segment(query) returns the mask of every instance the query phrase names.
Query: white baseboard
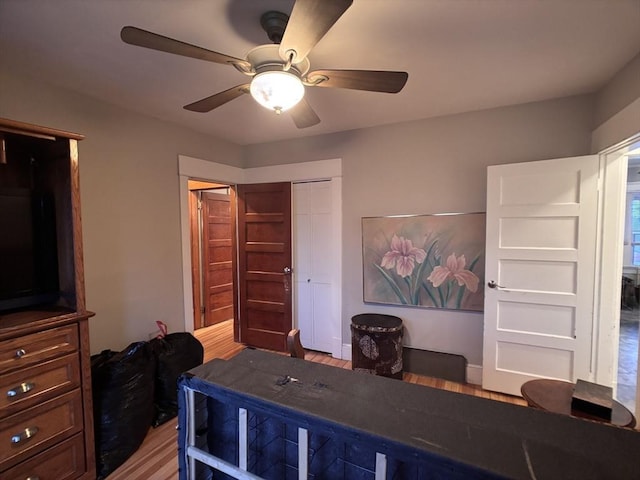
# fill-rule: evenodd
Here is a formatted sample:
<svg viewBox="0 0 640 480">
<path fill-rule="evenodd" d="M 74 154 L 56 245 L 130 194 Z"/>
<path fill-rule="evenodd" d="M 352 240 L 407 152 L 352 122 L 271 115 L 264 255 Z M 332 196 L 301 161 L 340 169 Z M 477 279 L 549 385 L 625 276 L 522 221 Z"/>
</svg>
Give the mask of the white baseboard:
<svg viewBox="0 0 640 480">
<path fill-rule="evenodd" d="M 468 364 L 466 370 L 467 379 L 467 383 L 468 383 L 480 386 L 482 385 L 482 366 L 478 365 L 474 365 Z"/>
<path fill-rule="evenodd" d="M 342 348 L 341 357 L 342 360 L 352 361 L 352 346 L 349 342 L 349 344 L 342 344 Z"/>
<path fill-rule="evenodd" d="M 342 359 L 342 346 L 341 339 L 333 336 L 331 344 L 332 348 L 330 354 L 331 352 L 332 357 Z"/>
</svg>

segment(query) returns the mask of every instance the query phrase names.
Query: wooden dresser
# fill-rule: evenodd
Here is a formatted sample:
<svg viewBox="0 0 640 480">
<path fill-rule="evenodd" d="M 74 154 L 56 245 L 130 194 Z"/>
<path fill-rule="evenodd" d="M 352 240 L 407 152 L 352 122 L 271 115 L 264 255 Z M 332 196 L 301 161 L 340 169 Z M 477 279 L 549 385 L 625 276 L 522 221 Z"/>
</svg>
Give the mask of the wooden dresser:
<svg viewBox="0 0 640 480">
<path fill-rule="evenodd" d="M 0 161 L 0 189 L 44 191 L 54 199 L 58 291 L 41 302 L 0 310 L 0 475 L 3 480 L 95 480 L 95 461 L 88 320 L 94 313 L 86 311 L 84 288 L 77 143 L 83 136 L 0 118 L 0 138 L 4 152 Z"/>
</svg>

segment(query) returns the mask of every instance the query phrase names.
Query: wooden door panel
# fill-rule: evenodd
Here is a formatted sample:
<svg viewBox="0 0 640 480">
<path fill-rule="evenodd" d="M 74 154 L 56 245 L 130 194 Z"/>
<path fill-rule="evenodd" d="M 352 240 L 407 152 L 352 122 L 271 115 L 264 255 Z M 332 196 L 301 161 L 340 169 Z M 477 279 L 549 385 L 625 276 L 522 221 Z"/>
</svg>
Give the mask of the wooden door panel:
<svg viewBox="0 0 640 480">
<path fill-rule="evenodd" d="M 284 270 L 291 266 L 291 186 L 288 182 L 275 184 L 238 185 L 238 216 L 239 280 L 240 340 L 248 345 L 282 351 L 286 351 L 286 336 L 291 328 L 291 275 Z"/>
<path fill-rule="evenodd" d="M 263 252 L 259 253 L 250 251 L 246 253 L 247 261 L 247 267 L 249 272 L 253 271 L 264 272 L 281 272 L 287 264 L 286 264 L 282 255 L 278 255 L 271 252 Z M 270 247 L 265 245 L 264 248 L 268 248 Z M 246 247 L 250 249 L 250 246 Z"/>
<path fill-rule="evenodd" d="M 226 284 L 233 284 L 232 269 L 231 264 L 224 263 L 213 268 L 211 272 L 211 279 L 215 285 Z"/>
<path fill-rule="evenodd" d="M 204 289 L 205 317 L 204 325 L 209 326 L 229 319 L 234 318 L 233 279 L 233 231 L 231 213 L 231 195 L 208 192 L 203 192 L 202 198 L 203 210 L 203 240 L 204 244 L 203 253 Z"/>
<path fill-rule="evenodd" d="M 281 219 L 274 217 L 268 218 L 269 223 L 266 222 L 262 223 L 253 223 L 247 226 L 247 239 L 249 242 L 259 238 L 268 238 L 273 240 L 271 241 L 278 241 L 282 242 L 285 238 L 284 226 Z"/>
<path fill-rule="evenodd" d="M 228 242 L 228 244 L 212 245 L 209 248 L 209 257 L 212 264 L 210 266 L 210 270 L 214 270 L 219 267 L 223 264 L 229 268 L 232 260 L 231 247 L 231 242 Z"/>
<path fill-rule="evenodd" d="M 228 238 L 229 232 L 229 225 L 228 221 L 225 223 L 211 223 L 208 225 L 209 231 L 209 237 L 212 239 L 219 239 Z M 217 240 L 221 242 L 223 240 Z"/>
<path fill-rule="evenodd" d="M 275 303 L 284 304 L 285 298 L 285 294 L 284 289 L 278 288 L 282 281 L 279 279 L 269 282 L 261 279 L 257 281 L 248 282 L 247 289 L 247 296 L 251 299 L 250 301 Z"/>
<path fill-rule="evenodd" d="M 232 296 L 233 292 L 232 288 L 228 287 L 217 287 L 211 291 L 210 296 L 210 300 L 212 304 L 223 305 L 227 305 L 233 301 Z"/>
<path fill-rule="evenodd" d="M 233 287 L 231 283 L 230 285 L 217 287 L 211 291 L 209 300 L 211 321 L 217 323 L 233 318 Z"/>
<path fill-rule="evenodd" d="M 285 329 L 290 330 L 284 320 L 284 313 L 282 308 L 274 305 L 256 305 L 259 308 L 252 307 L 256 304 L 252 302 L 251 307 L 247 309 L 247 321 L 252 327 L 246 329 L 244 343 L 253 346 L 261 345 L 258 347 L 278 351 L 283 351 L 287 349 L 282 346 L 282 341 L 281 337 L 277 332 Z M 275 309 L 271 311 L 263 307 L 269 307 Z"/>
<path fill-rule="evenodd" d="M 290 197 L 290 193 L 275 190 L 270 186 L 277 185 L 284 185 L 283 184 L 268 184 L 246 185 L 241 187 L 259 188 L 256 190 L 245 189 L 243 197 L 246 209 L 244 213 L 251 214 L 283 215 L 282 208 L 283 202 L 287 199 L 284 197 Z"/>
<path fill-rule="evenodd" d="M 220 217 L 222 222 L 226 224 L 230 214 L 230 205 L 226 202 L 214 202 L 209 205 L 209 214 L 211 218 Z M 212 198 L 209 195 L 208 198 Z"/>
</svg>

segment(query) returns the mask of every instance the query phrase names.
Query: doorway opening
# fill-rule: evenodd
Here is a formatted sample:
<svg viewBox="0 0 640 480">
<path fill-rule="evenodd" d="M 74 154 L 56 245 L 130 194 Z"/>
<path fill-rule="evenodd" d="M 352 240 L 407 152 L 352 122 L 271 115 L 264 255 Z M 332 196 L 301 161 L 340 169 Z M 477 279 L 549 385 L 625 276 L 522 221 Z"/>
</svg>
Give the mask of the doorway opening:
<svg viewBox="0 0 640 480">
<path fill-rule="evenodd" d="M 207 184 L 212 183 L 218 186 L 230 186 L 233 192 L 241 185 L 262 184 L 285 182 L 291 183 L 331 179 L 331 238 L 332 253 L 321 260 L 329 265 L 332 276 L 330 300 L 330 304 L 323 317 L 323 325 L 331 334 L 331 354 L 338 359 L 350 352 L 351 346 L 342 344 L 341 311 L 342 231 L 341 227 L 342 195 L 342 159 L 320 160 L 291 165 L 279 165 L 244 169 L 181 155 L 178 157 L 178 172 L 180 179 L 180 208 L 182 248 L 182 266 L 183 278 L 185 331 L 192 331 L 197 323 L 194 317 L 194 298 L 198 298 L 201 294 L 194 291 L 192 258 L 197 257 L 192 250 L 189 199 L 191 195 L 189 188 L 189 180 L 204 180 Z M 234 309 L 234 333 L 236 342 L 245 341 L 239 323 L 244 322 L 242 295 L 238 294 L 238 305 Z M 251 208 L 249 212 L 252 216 L 260 215 L 272 218 L 275 214 L 264 211 L 271 202 L 260 202 L 257 208 Z M 240 270 L 242 266 L 239 261 L 233 271 L 239 276 L 234 279 L 236 294 L 244 287 Z M 273 300 L 268 298 L 260 298 L 255 302 L 250 302 L 252 307 L 262 304 L 270 306 L 272 311 L 277 306 Z M 246 202 L 246 197 L 242 202 L 238 191 L 237 214 L 232 214 L 232 218 L 240 217 Z M 253 229 L 259 233 L 265 231 L 263 222 L 258 222 Z M 240 252 L 242 248 L 239 235 L 236 235 L 237 251 Z M 281 267 L 277 273 L 281 276 L 284 271 Z M 240 231 L 240 219 L 236 230 Z M 259 294 L 262 289 L 253 288 Z"/>
<path fill-rule="evenodd" d="M 233 323 L 236 318 L 234 300 L 234 250 L 235 224 L 233 212 L 235 211 L 235 196 L 232 188 L 228 185 L 196 180 L 188 180 L 191 263 L 193 294 L 193 308 L 194 330 L 213 326 L 225 322 Z"/>
<path fill-rule="evenodd" d="M 636 154 L 632 151 L 627 154 L 628 161 L 625 205 L 621 292 L 618 349 L 617 376 L 617 389 L 616 396 L 619 402 L 633 412 L 636 412 L 636 408 L 638 385 L 638 361 L 640 314 L 640 150 Z"/>
<path fill-rule="evenodd" d="M 189 179 L 187 185 L 189 200 L 189 216 L 191 272 L 194 332 L 227 323 L 227 332 L 233 330 L 233 340 L 253 347 L 285 352 L 287 335 L 292 328 L 291 243 L 291 184 L 287 182 L 242 184 L 231 185 L 216 182 L 196 181 Z"/>
</svg>

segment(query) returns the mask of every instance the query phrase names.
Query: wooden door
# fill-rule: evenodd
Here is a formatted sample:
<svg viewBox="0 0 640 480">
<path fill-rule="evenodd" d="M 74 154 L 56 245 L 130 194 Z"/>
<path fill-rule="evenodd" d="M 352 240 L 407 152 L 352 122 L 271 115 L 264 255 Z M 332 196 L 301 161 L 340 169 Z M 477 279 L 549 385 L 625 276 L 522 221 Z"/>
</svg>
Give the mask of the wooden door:
<svg viewBox="0 0 640 480">
<path fill-rule="evenodd" d="M 573 382 L 578 378 L 590 380 L 593 342 L 593 306 L 596 248 L 598 168 L 598 156 L 587 156 L 489 167 L 487 183 L 487 235 L 485 277 L 488 283 L 485 293 L 483 388 L 518 395 L 522 383 L 535 378 L 550 378 Z"/>
<path fill-rule="evenodd" d="M 281 351 L 286 351 L 286 337 L 292 325 L 291 238 L 291 184 L 287 182 L 269 184 L 237 185 L 238 231 L 238 264 L 240 341 L 251 346 Z"/>
<path fill-rule="evenodd" d="M 204 322 L 204 326 L 210 326 L 234 318 L 233 293 L 233 229 L 231 211 L 231 195 L 224 193 L 202 192 L 203 242 L 203 259 Z"/>
</svg>

